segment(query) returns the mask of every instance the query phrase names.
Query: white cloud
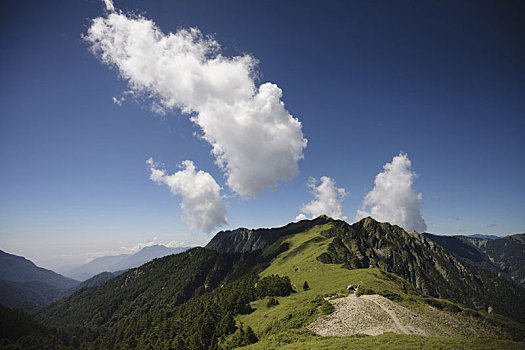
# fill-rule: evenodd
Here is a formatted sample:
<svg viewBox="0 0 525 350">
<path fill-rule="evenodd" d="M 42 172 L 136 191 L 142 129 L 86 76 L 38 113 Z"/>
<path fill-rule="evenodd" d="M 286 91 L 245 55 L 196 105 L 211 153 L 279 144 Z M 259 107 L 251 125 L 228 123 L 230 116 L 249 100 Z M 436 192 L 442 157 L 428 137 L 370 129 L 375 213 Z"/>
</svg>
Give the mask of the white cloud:
<svg viewBox="0 0 525 350">
<path fill-rule="evenodd" d="M 119 106 L 122 106 L 123 102 L 127 99 L 123 96 L 122 96 L 118 98 L 116 97 L 114 97 L 112 98 L 113 102 Z"/>
<path fill-rule="evenodd" d="M 115 67 L 134 93 L 151 100 L 152 111 L 162 114 L 169 110 L 179 109 L 202 129 L 202 138 L 210 144 L 217 164 L 225 173 L 228 186 L 244 199 L 251 198 L 267 187 L 276 188 L 280 180 L 289 180 L 298 173 L 298 161 L 303 158 L 303 150 L 308 142 L 303 136 L 301 122 L 289 114 L 281 100 L 282 90 L 275 84 L 265 83 L 257 87 L 254 81 L 257 60 L 249 55 L 226 57 L 221 54 L 220 45 L 211 37 L 203 36 L 197 28 L 181 29 L 175 33 L 163 34 L 153 21 L 137 16 L 132 16 L 116 11 L 93 20 L 85 38 L 91 45 L 91 49 L 105 64 Z"/>
<path fill-rule="evenodd" d="M 181 247 L 185 247 L 186 245 L 186 243 L 185 242 L 177 241 L 171 241 L 166 244 L 162 244 L 165 245 L 167 247 L 172 248 Z"/>
<path fill-rule="evenodd" d="M 105 4 L 106 8 L 106 10 L 111 12 L 115 11 L 114 4 L 113 6 L 113 1 L 111 0 L 103 0 Z"/>
<path fill-rule="evenodd" d="M 362 207 L 357 213 L 355 219 L 358 220 L 364 217 L 370 216 L 379 221 L 385 221 L 402 227 L 407 230 L 413 230 L 421 232 L 425 231 L 427 226 L 423 217 L 420 212 L 420 202 L 422 198 L 422 194 L 414 191 L 412 187 L 414 181 L 418 175 L 411 170 L 411 162 L 406 154 L 401 153 L 394 157 L 391 163 L 384 165 L 384 170 L 376 176 L 374 188 L 365 196 Z"/>
<path fill-rule="evenodd" d="M 127 253 L 132 253 L 137 252 L 146 247 L 149 247 L 155 245 L 165 245 L 160 243 L 159 244 L 157 237 L 152 237 L 154 238 L 150 240 L 145 243 L 140 242 L 135 245 L 136 246 L 130 247 L 120 247 Z"/>
<path fill-rule="evenodd" d="M 317 181 L 315 178 L 310 178 L 307 185 L 314 198 L 310 203 L 306 204 L 301 207 L 301 213 L 296 217 L 296 221 L 307 219 L 306 214 L 311 215 L 311 219 L 324 214 L 335 219 L 347 220 L 347 217 L 343 215 L 343 210 L 342 203 L 346 194 L 345 188 L 339 188 L 335 186 L 335 181 L 329 177 L 323 176 L 319 185 L 316 187 Z"/>
<path fill-rule="evenodd" d="M 131 247 L 127 247 L 123 246 L 117 249 L 100 251 L 93 251 L 75 255 L 69 254 L 71 257 L 82 256 L 86 259 L 82 263 L 88 262 L 96 258 L 104 256 L 114 256 L 124 254 L 133 254 L 147 247 L 158 245 L 164 246 L 169 248 L 182 247 L 190 246 L 185 243 L 178 241 L 171 241 L 167 243 L 161 243 L 156 236 L 144 242 L 139 242 Z M 66 257 L 66 254 L 62 254 L 61 257 Z M 55 256 L 52 257 L 55 258 Z"/>
<path fill-rule="evenodd" d="M 183 247 L 186 246 L 184 242 L 176 241 L 171 241 L 167 243 L 163 243 L 159 242 L 157 237 L 156 236 L 144 243 L 142 242 L 137 243 L 135 246 L 131 247 L 122 247 L 120 248 L 126 252 L 132 253 L 137 252 L 143 249 L 143 248 L 150 247 L 155 245 L 159 245 L 171 248 L 179 247 Z"/>
<path fill-rule="evenodd" d="M 147 162 L 150 172 L 150 179 L 159 184 L 166 184 L 174 195 L 181 195 L 182 199 L 181 206 L 183 212 L 182 219 L 191 229 L 209 232 L 216 227 L 227 223 L 225 215 L 226 207 L 222 200 L 220 193 L 220 187 L 210 174 L 201 170 L 197 171 L 193 162 L 188 160 L 183 161 L 181 165 L 182 170 L 171 175 L 167 175 L 165 170 L 159 169 L 157 164 L 150 158 Z"/>
</svg>

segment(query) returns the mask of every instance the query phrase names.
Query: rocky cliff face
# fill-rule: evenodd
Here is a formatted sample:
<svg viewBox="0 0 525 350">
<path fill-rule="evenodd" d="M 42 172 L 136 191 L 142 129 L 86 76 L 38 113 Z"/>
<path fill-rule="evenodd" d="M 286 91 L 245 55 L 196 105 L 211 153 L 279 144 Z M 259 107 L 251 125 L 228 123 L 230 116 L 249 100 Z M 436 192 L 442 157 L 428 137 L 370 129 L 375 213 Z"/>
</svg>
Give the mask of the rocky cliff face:
<svg viewBox="0 0 525 350">
<path fill-rule="evenodd" d="M 434 297 L 445 298 L 474 308 L 487 310 L 490 305 L 494 311 L 525 322 L 525 290 L 515 285 L 491 272 L 474 266 L 452 254 L 441 245 L 416 232 L 408 232 L 397 226 L 386 223 L 380 223 L 369 217 L 351 225 L 345 222 L 322 216 L 314 220 L 306 220 L 279 228 L 253 230 L 243 229 L 219 232 L 206 247 L 223 252 L 247 252 L 265 248 L 282 237 L 303 232 L 314 226 L 330 223 L 321 234 L 327 238 L 332 239 L 327 252 L 320 254 L 317 259 L 323 263 L 342 264 L 348 269 L 375 267 L 402 277 L 424 293 Z M 479 258 L 475 250 L 470 249 L 470 253 Z"/>
<path fill-rule="evenodd" d="M 370 218 L 366 218 L 352 225 L 342 221 L 334 221 L 332 227 L 321 234 L 334 239 L 326 252 L 317 258 L 324 263 L 340 263 L 349 268 L 358 268 L 377 267 L 401 276 L 423 292 L 434 297 L 444 298 L 479 309 L 486 309 L 490 306 L 499 313 L 512 315 L 517 319 L 525 320 L 525 290 L 490 272 L 468 264 L 449 252 L 442 246 L 416 232 L 407 232 L 398 226 L 378 222 Z"/>
<path fill-rule="evenodd" d="M 313 220 L 305 220 L 295 223 L 291 223 L 283 227 L 268 229 L 257 229 L 253 230 L 244 228 L 240 228 L 232 231 L 220 231 L 205 247 L 223 253 L 240 253 L 251 252 L 256 250 L 263 249 L 276 241 L 280 238 L 289 235 L 303 232 L 314 226 L 324 224 L 333 220 L 325 216 L 321 216 Z"/>
<path fill-rule="evenodd" d="M 491 271 L 514 282 L 522 287 L 525 287 L 525 234 L 519 234 L 492 239 L 467 236 L 440 236 L 427 233 L 423 233 L 425 237 L 441 245 L 449 251 L 464 261 L 477 266 Z"/>
</svg>

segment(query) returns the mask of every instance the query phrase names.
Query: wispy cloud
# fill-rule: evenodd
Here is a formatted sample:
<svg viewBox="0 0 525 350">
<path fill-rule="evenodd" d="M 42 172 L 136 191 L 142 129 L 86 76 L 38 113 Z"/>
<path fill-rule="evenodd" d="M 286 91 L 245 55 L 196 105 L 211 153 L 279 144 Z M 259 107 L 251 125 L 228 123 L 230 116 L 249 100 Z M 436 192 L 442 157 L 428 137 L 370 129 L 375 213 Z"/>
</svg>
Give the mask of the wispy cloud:
<svg viewBox="0 0 525 350">
<path fill-rule="evenodd" d="M 139 242 L 133 246 L 127 247 L 123 246 L 118 249 L 86 252 L 77 256 L 85 256 L 85 263 L 96 258 L 104 256 L 114 256 L 124 254 L 132 254 L 138 252 L 144 248 L 149 247 L 156 245 L 160 245 L 171 248 L 188 246 L 186 243 L 178 241 L 171 241 L 167 243 L 163 243 L 159 241 L 156 236 L 144 242 Z M 70 256 L 76 256 L 71 254 Z"/>
<path fill-rule="evenodd" d="M 113 6 L 113 1 L 111 0 L 103 0 L 106 7 L 106 10 L 111 12 L 115 11 L 114 4 Z"/>
<path fill-rule="evenodd" d="M 411 162 L 406 154 L 401 153 L 393 158 L 392 162 L 384 165 L 384 170 L 376 176 L 374 188 L 365 196 L 361 209 L 357 211 L 355 219 L 358 220 L 364 217 L 370 216 L 379 221 L 386 221 L 400 226 L 407 230 L 413 230 L 421 232 L 425 231 L 427 227 L 426 223 L 420 212 L 420 203 L 422 199 L 422 194 L 414 191 L 412 187 L 414 181 L 418 175 L 411 168 Z"/>
<path fill-rule="evenodd" d="M 216 227 L 227 223 L 225 214 L 226 210 L 226 206 L 222 201 L 220 193 L 220 187 L 210 174 L 201 170 L 197 171 L 194 163 L 188 160 L 183 161 L 181 165 L 181 170 L 171 175 L 167 175 L 165 169 L 160 169 L 158 165 L 151 158 L 146 161 L 149 168 L 151 180 L 159 184 L 164 184 L 168 186 L 173 194 L 182 196 L 182 201 L 180 205 L 183 212 L 182 219 L 191 229 L 209 232 Z"/>
<path fill-rule="evenodd" d="M 317 187 L 317 180 L 314 178 L 310 178 L 307 185 L 314 198 L 311 202 L 302 206 L 301 211 L 302 213 L 297 216 L 296 220 L 308 219 L 307 214 L 314 218 L 324 214 L 335 219 L 347 220 L 347 217 L 343 215 L 343 210 L 342 203 L 347 193 L 344 188 L 337 188 L 334 179 L 324 176 L 320 178 L 320 183 Z"/>
<path fill-rule="evenodd" d="M 137 252 L 144 248 L 149 247 L 156 245 L 160 245 L 172 248 L 177 247 L 181 247 L 185 246 L 185 242 L 175 241 L 171 241 L 167 243 L 163 243 L 159 242 L 158 238 L 156 236 L 146 242 L 140 242 L 135 245 L 136 246 L 130 247 L 120 247 L 123 251 L 132 253 Z"/>
<path fill-rule="evenodd" d="M 216 163 L 225 173 L 227 185 L 244 199 L 251 198 L 266 188 L 276 188 L 280 180 L 289 180 L 298 173 L 298 162 L 302 157 L 307 141 L 303 136 L 301 123 L 286 110 L 281 100 L 282 90 L 275 84 L 267 83 L 257 86 L 255 82 L 257 60 L 248 54 L 232 57 L 222 56 L 220 45 L 210 36 L 205 36 L 196 28 L 182 29 L 174 33 L 164 34 L 152 21 L 138 15 L 128 15 L 114 9 L 111 1 L 105 0 L 108 11 L 105 17 L 94 18 L 84 38 L 91 46 L 92 51 L 106 64 L 117 68 L 122 78 L 126 80 L 130 88 L 136 95 L 150 100 L 152 110 L 160 114 L 177 109 L 188 115 L 191 121 L 200 127 L 202 133 L 201 137 L 210 144 Z"/>
</svg>

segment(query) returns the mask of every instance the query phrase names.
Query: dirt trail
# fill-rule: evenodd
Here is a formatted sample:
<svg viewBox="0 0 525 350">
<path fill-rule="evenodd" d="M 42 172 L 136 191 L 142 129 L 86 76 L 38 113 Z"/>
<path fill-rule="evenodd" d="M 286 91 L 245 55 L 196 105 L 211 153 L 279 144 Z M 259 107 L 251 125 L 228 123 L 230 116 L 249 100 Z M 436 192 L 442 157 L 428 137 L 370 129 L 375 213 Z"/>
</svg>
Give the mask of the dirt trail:
<svg viewBox="0 0 525 350">
<path fill-rule="evenodd" d="M 377 305 L 389 315 L 394 322 L 397 327 L 402 333 L 406 334 L 410 334 L 411 332 L 400 322 L 395 313 L 392 309 L 390 309 L 377 301 L 377 298 L 373 298 L 373 296 L 365 295 L 361 297 L 370 300 Z"/>
<path fill-rule="evenodd" d="M 416 312 L 408 309 L 380 295 L 365 295 L 360 297 L 350 296 L 328 301 L 334 305 L 335 310 L 332 314 L 320 317 L 306 327 L 321 336 L 345 336 L 359 333 L 371 335 L 377 335 L 387 332 L 410 334 L 416 334 L 426 336 L 460 336 L 471 337 L 492 335 L 501 336 L 505 334 L 503 330 L 482 320 L 459 314 L 452 314 L 427 306 Z"/>
<path fill-rule="evenodd" d="M 340 336 L 359 333 L 374 335 L 390 332 L 409 334 L 415 334 L 428 335 L 425 331 L 413 324 L 408 325 L 407 321 L 411 319 L 411 313 L 408 309 L 404 308 L 381 296 L 377 295 L 366 295 L 358 298 L 353 295 L 347 297 L 336 299 L 330 301 L 335 307 L 336 311 L 329 315 L 321 317 L 308 326 L 309 329 L 322 336 Z"/>
</svg>

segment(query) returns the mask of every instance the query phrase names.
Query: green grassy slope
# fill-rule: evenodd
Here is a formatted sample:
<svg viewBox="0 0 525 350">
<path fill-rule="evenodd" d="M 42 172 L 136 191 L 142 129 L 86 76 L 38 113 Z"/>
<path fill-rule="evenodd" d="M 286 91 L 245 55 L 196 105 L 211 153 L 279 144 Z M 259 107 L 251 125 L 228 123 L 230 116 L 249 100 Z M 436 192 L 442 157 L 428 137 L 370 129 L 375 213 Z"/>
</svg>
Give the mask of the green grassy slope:
<svg viewBox="0 0 525 350">
<path fill-rule="evenodd" d="M 320 261 L 331 263 L 342 263 L 349 268 L 378 267 L 385 271 L 391 272 L 404 278 L 426 294 L 436 297 L 443 298 L 481 310 L 487 310 L 489 306 L 497 313 L 504 315 L 520 322 L 525 322 L 525 290 L 504 279 L 488 271 L 476 267 L 462 261 L 441 246 L 427 239 L 422 235 L 415 232 L 407 232 L 398 226 L 378 222 L 370 218 L 366 218 L 352 225 L 342 221 L 335 220 L 331 229 L 322 234 L 334 238 L 327 251 L 319 257 Z"/>
<path fill-rule="evenodd" d="M 251 345 L 249 349 L 287 348 L 292 349 L 310 348 L 315 349 L 340 349 L 356 346 L 364 348 L 499 348 L 523 348 L 525 344 L 493 338 L 479 339 L 424 337 L 413 335 L 389 334 L 372 337 L 331 337 L 321 338 L 304 327 L 323 314 L 320 307 L 324 303 L 323 297 L 339 297 L 348 295 L 347 284 L 359 285 L 360 293 L 374 293 L 382 295 L 412 310 L 421 311 L 428 303 L 445 310 L 449 309 L 461 314 L 475 314 L 479 318 L 490 317 L 486 320 L 492 324 L 497 323 L 492 316 L 474 311 L 448 301 L 429 297 L 400 277 L 377 268 L 347 269 L 341 264 L 326 264 L 317 259 L 323 252 L 327 252 L 334 239 L 323 233 L 333 228 L 333 222 L 311 228 L 303 233 L 283 237 L 266 249 L 263 253 L 284 245 L 288 246 L 288 250 L 278 255 L 260 275 L 265 276 L 276 274 L 289 277 L 298 292 L 289 296 L 278 298 L 278 306 L 267 307 L 267 300 L 258 300 L 250 304 L 256 310 L 250 314 L 238 316 L 238 321 L 253 328 L 260 339 L 258 343 Z M 512 322 L 513 334 L 523 334 L 525 329 L 520 324 L 501 318 L 499 323 Z M 311 289 L 305 291 L 301 288 L 305 280 Z"/>
<path fill-rule="evenodd" d="M 376 336 L 360 336 L 362 335 L 343 337 L 314 337 L 307 335 L 290 334 L 282 334 L 262 340 L 255 344 L 241 348 L 248 350 L 284 349 L 285 350 L 300 349 L 323 350 L 367 349 L 373 350 L 378 349 L 398 350 L 413 349 L 467 349 L 480 350 L 484 349 L 488 350 L 497 349 L 524 349 L 524 343 L 515 341 L 483 337 L 470 339 L 462 338 L 426 337 L 415 335 L 408 335 L 389 333 Z"/>
<path fill-rule="evenodd" d="M 270 308 L 265 307 L 267 300 L 259 300 L 251 304 L 257 310 L 250 314 L 241 316 L 240 321 L 249 325 L 260 334 L 277 331 L 281 329 L 296 328 L 304 325 L 318 315 L 319 299 L 325 296 L 338 295 L 348 295 L 346 288 L 349 284 L 360 285 L 361 289 L 373 290 L 377 293 L 389 294 L 393 290 L 407 300 L 412 296 L 419 295 L 418 291 L 409 284 L 394 276 L 390 279 L 377 268 L 351 270 L 342 268 L 342 264 L 324 264 L 316 259 L 321 253 L 326 250 L 332 239 L 321 236 L 320 233 L 330 227 L 331 223 L 312 228 L 304 233 L 286 237 L 278 241 L 274 245 L 289 244 L 289 249 L 278 256 L 267 269 L 262 272 L 260 276 L 267 276 L 273 274 L 290 277 L 292 283 L 298 292 L 286 297 L 278 298 L 280 305 Z M 305 280 L 309 283 L 310 289 L 304 292 L 301 288 Z"/>
</svg>

